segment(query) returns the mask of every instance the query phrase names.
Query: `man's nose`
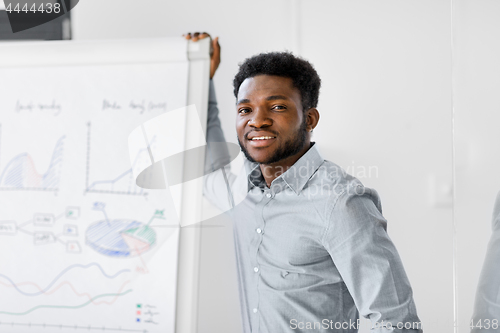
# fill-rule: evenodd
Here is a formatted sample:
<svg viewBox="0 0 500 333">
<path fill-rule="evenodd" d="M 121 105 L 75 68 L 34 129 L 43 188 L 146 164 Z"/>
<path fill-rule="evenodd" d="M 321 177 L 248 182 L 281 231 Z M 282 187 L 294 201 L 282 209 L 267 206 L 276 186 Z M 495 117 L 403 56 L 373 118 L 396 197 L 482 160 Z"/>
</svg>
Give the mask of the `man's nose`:
<svg viewBox="0 0 500 333">
<path fill-rule="evenodd" d="M 272 125 L 272 119 L 269 118 L 269 115 L 266 109 L 262 108 L 255 108 L 252 113 L 252 115 L 251 119 L 248 124 L 250 125 L 248 126 L 259 127 L 266 127 Z"/>
</svg>

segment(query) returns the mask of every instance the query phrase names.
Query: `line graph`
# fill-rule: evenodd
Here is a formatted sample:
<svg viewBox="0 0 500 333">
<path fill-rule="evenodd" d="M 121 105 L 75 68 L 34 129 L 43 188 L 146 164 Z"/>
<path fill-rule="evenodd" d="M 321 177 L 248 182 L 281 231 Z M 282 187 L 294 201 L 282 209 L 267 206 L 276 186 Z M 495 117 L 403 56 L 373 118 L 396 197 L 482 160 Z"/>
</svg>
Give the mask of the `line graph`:
<svg viewBox="0 0 500 333">
<path fill-rule="evenodd" d="M 31 285 L 36 287 L 39 291 L 43 291 L 43 295 L 49 295 L 53 294 L 63 287 L 64 286 L 69 286 L 71 290 L 76 296 L 81 297 L 87 297 L 91 301 L 92 297 L 89 293 L 81 292 L 77 291 L 71 282 L 67 281 L 63 281 L 56 287 L 49 291 L 45 291 L 39 286 L 35 283 L 31 282 L 28 282 L 18 283 L 17 286 L 26 285 Z M 102 301 L 100 302 L 93 302 L 93 304 L 97 305 L 105 303 L 108 304 L 112 304 L 112 302 Z M 125 285 L 131 282 L 132 281 L 128 280 L 119 288 L 119 293 L 123 289 Z M 7 287 L 16 287 L 13 285 L 4 283 L 0 281 L 0 285 L 1 284 Z"/>
<path fill-rule="evenodd" d="M 82 308 L 92 304 L 96 306 L 103 304 L 112 305 L 116 302 L 118 298 L 127 294 L 133 291 L 132 289 L 124 290 L 126 286 L 132 280 L 128 280 L 122 283 L 117 292 L 109 293 L 103 293 L 93 296 L 86 292 L 78 292 L 71 282 L 67 281 L 63 281 L 56 287 L 52 288 L 64 275 L 73 270 L 78 269 L 88 270 L 96 267 L 103 277 L 110 279 L 114 279 L 124 273 L 130 272 L 130 269 L 123 269 L 112 274 L 107 273 L 99 263 L 92 262 L 86 265 L 78 264 L 74 264 L 67 267 L 58 273 L 46 287 L 42 287 L 37 283 L 30 281 L 16 283 L 9 277 L 0 273 L 0 284 L 14 289 L 19 293 L 25 296 L 37 296 L 44 295 L 48 296 L 54 294 L 64 286 L 68 285 L 77 297 L 86 297 L 88 300 L 77 305 L 51 304 L 43 304 L 33 305 L 26 310 L 20 311 L 6 311 L 0 310 L 0 318 L 2 315 L 13 316 L 24 316 L 40 309 L 67 309 L 74 310 Z M 27 292 L 19 288 L 26 286 L 35 286 L 38 292 Z M 1 279 L 7 280 L 8 283 L 1 281 Z M 104 299 L 109 297 L 113 297 L 110 299 Z M 67 293 L 63 294 L 67 297 Z"/>
<path fill-rule="evenodd" d="M 21 316 L 26 315 L 36 310 L 44 308 L 57 309 L 79 309 L 86 306 L 90 304 L 97 299 L 110 296 L 114 296 L 114 302 L 119 297 L 127 294 L 133 291 L 130 289 L 126 291 L 121 293 L 113 293 L 97 295 L 90 300 L 82 304 L 74 306 L 60 305 L 39 305 L 32 308 L 26 311 L 22 312 L 14 312 L 0 311 L 0 315 L 10 315 Z"/>
<path fill-rule="evenodd" d="M 133 163 L 132 163 L 131 167 L 123 171 L 112 179 L 101 179 L 90 182 L 90 169 L 91 165 L 90 161 L 91 149 L 91 124 L 90 121 L 87 125 L 87 150 L 86 173 L 86 184 L 85 193 L 92 193 L 116 194 L 129 195 L 147 196 L 148 193 L 142 188 L 138 187 L 135 182 L 134 170 L 141 168 L 142 164 L 147 163 L 150 161 L 147 149 L 142 149 L 138 151 Z M 151 141 L 150 146 L 155 144 L 156 139 L 154 137 Z"/>
<path fill-rule="evenodd" d="M 58 191 L 60 177 L 60 173 L 63 161 L 64 143 L 65 136 L 64 135 L 59 138 L 54 147 L 49 165 L 46 172 L 42 174 L 37 171 L 34 160 L 28 152 L 24 152 L 17 155 L 9 161 L 0 173 L 0 190 L 4 191 L 9 190 L 27 190 L 50 191 Z"/>
<path fill-rule="evenodd" d="M 24 291 L 19 288 L 19 285 L 25 284 L 29 284 L 34 285 L 34 282 L 28 282 L 16 283 L 9 277 L 3 274 L 0 274 L 0 278 L 4 278 L 6 280 L 20 293 L 26 296 L 37 296 L 45 293 L 64 275 L 68 272 L 74 269 L 78 268 L 87 269 L 92 267 L 96 267 L 99 269 L 103 276 L 109 279 L 113 279 L 122 274 L 131 271 L 128 269 L 123 269 L 119 271 L 112 275 L 107 274 L 104 270 L 100 264 L 93 262 L 86 265 L 77 264 L 71 265 L 66 268 L 59 273 L 46 287 L 38 291 L 39 292 L 29 293 Z"/>
<path fill-rule="evenodd" d="M 149 331 L 144 329 L 124 329 L 120 327 L 116 328 L 101 326 L 95 326 L 87 325 L 89 326 L 71 325 L 56 324 L 36 323 L 28 323 L 6 322 L 1 322 L 0 320 L 0 325 L 13 327 L 16 326 L 23 326 L 29 328 L 35 328 L 39 327 L 44 328 L 54 328 L 61 329 L 66 328 L 74 330 L 82 329 L 88 331 L 92 330 L 107 331 L 132 332 L 139 333 L 149 333 Z"/>
</svg>

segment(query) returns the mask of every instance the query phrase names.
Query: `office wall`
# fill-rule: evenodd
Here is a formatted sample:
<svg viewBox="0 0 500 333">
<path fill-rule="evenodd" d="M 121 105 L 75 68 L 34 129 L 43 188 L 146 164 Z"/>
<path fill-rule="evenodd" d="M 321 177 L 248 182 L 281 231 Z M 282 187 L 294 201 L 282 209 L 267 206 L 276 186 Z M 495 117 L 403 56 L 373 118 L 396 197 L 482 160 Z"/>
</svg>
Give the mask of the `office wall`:
<svg viewBox="0 0 500 333">
<path fill-rule="evenodd" d="M 223 0 L 199 1 L 174 1 L 85 0 L 73 10 L 73 35 L 76 39 L 132 38 L 180 35 L 187 31 L 208 31 L 214 36 L 219 36 L 222 47 L 222 64 L 214 79 L 217 91 L 222 125 L 227 141 L 236 143 L 234 98 L 232 94 L 232 79 L 242 59 L 259 52 L 286 49 L 298 52 L 314 64 L 323 80 L 319 109 L 321 117 L 313 136 L 325 158 L 342 166 L 380 194 L 390 236 L 398 248 L 414 291 L 417 308 L 427 332 L 453 332 L 452 211 L 450 201 L 452 159 L 451 102 L 451 6 L 449 1 L 439 0 L 406 1 L 384 0 L 328 1 L 324 0 L 236 1 Z M 224 228 L 205 229 L 202 243 L 199 322 L 199 332 L 236 332 L 240 330 L 239 306 L 235 276 L 231 226 L 227 220 Z M 241 159 L 233 167 L 233 171 L 239 171 Z"/>
<path fill-rule="evenodd" d="M 449 1 L 355 1 L 351 2 L 322 0 L 301 3 L 301 53 L 315 64 L 324 82 L 319 108 L 321 119 L 313 135 L 326 158 L 332 160 L 350 171 L 368 186 L 376 189 L 381 197 L 384 216 L 388 221 L 388 232 L 398 249 L 413 288 L 419 316 L 427 332 L 452 332 L 453 326 L 451 173 L 452 169 L 451 50 L 451 7 Z"/>
<path fill-rule="evenodd" d="M 495 198 L 500 189 L 500 177 L 497 172 L 500 168 L 500 134 L 498 127 L 500 120 L 500 103 L 498 96 L 500 85 L 500 46 L 498 42 L 500 38 L 500 3 L 496 1 L 488 1 L 456 0 L 454 11 L 454 82 L 455 164 L 456 193 L 455 204 L 455 220 L 457 240 L 457 307 L 459 322 L 459 333 L 468 332 L 473 309 L 476 290 L 484 260 L 488 242 L 492 233 L 492 215 Z M 490 305 L 497 312 L 495 317 L 488 316 L 484 319 L 500 319 L 497 306 L 494 302 Z M 494 299 L 497 295 L 489 295 Z"/>
</svg>

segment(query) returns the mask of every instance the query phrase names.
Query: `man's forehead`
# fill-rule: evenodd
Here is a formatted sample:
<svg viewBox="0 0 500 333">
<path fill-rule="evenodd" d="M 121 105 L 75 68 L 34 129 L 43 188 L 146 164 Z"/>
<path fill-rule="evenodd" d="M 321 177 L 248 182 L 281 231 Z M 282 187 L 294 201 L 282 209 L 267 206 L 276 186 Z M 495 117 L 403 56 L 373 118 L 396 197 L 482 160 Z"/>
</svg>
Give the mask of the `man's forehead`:
<svg viewBox="0 0 500 333">
<path fill-rule="evenodd" d="M 291 78 L 271 75 L 259 75 L 252 77 L 250 77 L 244 80 L 240 86 L 238 93 L 238 99 L 247 98 L 251 95 L 255 93 L 259 94 L 262 93 L 269 95 L 288 95 L 296 93 L 300 93 L 297 88 L 293 87 L 293 82 Z"/>
</svg>

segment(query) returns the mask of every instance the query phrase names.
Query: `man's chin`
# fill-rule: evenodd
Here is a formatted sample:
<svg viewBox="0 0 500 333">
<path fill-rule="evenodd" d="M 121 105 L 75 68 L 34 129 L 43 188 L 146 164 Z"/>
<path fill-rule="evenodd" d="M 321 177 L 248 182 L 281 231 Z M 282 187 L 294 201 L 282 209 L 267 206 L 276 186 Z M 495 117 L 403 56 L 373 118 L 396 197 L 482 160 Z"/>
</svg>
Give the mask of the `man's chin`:
<svg viewBox="0 0 500 333">
<path fill-rule="evenodd" d="M 271 159 L 267 158 L 263 158 L 258 156 L 254 156 L 250 155 L 251 157 L 251 159 L 248 159 L 254 163 L 264 164 L 268 164 L 266 163 Z"/>
<path fill-rule="evenodd" d="M 262 164 L 268 164 L 271 160 L 272 154 L 271 156 L 265 155 L 267 156 L 263 156 L 259 154 L 250 154 L 247 150 L 247 152 L 245 155 L 246 157 L 250 162 Z"/>
<path fill-rule="evenodd" d="M 264 148 L 255 148 L 251 147 L 248 149 L 246 148 L 241 150 L 249 161 L 253 163 L 264 164 L 269 164 L 279 162 L 275 160 L 276 154 L 279 152 L 275 149 L 269 148 L 268 147 Z M 264 154 L 264 150 L 266 150 L 265 152 Z M 240 147 L 241 149 L 241 144 Z"/>
</svg>

